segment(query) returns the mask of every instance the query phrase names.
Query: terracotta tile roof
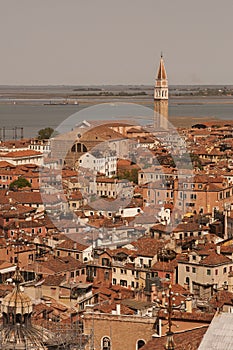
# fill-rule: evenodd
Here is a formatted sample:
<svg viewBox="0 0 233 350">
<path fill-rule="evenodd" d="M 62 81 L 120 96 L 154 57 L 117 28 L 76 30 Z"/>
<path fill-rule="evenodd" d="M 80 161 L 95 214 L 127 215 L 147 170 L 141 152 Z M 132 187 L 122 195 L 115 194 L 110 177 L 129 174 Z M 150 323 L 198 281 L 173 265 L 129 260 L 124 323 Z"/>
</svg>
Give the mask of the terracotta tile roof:
<svg viewBox="0 0 233 350">
<path fill-rule="evenodd" d="M 202 327 L 198 328 L 184 331 L 178 332 L 174 334 L 175 349 L 178 350 L 198 350 L 198 348 L 201 342 L 203 337 L 206 332 L 208 327 Z M 166 336 L 164 336 L 160 338 L 154 338 L 141 348 L 141 350 L 159 350 L 164 349 L 164 347 L 166 343 Z"/>
<path fill-rule="evenodd" d="M 227 245 L 223 245 L 225 244 L 221 245 L 221 253 L 224 254 L 232 254 L 233 252 L 233 244 Z"/>
<path fill-rule="evenodd" d="M 64 257 L 60 257 L 58 258 L 54 256 L 52 256 L 46 261 L 42 261 L 39 263 L 38 261 L 38 265 L 41 265 L 43 269 L 44 268 L 54 272 L 55 273 L 61 273 L 67 271 L 72 271 L 84 267 L 84 264 L 83 264 L 79 261 L 75 259 L 70 256 Z"/>
<path fill-rule="evenodd" d="M 178 263 L 176 259 L 172 259 L 174 260 L 168 262 L 164 261 L 163 263 L 163 261 L 159 261 L 155 263 L 152 267 L 153 270 L 158 271 L 174 272 L 176 267 L 177 267 Z"/>
<path fill-rule="evenodd" d="M 0 270 L 3 269 L 10 268 L 11 267 L 15 267 L 15 265 L 6 261 L 0 261 Z"/>
<path fill-rule="evenodd" d="M 229 291 L 225 290 L 221 290 L 221 291 L 216 292 L 212 298 L 210 299 L 209 304 L 214 308 L 217 310 L 219 308 L 221 308 L 224 304 L 233 305 L 233 293 Z"/>
<path fill-rule="evenodd" d="M 203 258 L 200 262 L 201 265 L 214 266 L 221 265 L 225 264 L 232 263 L 232 260 L 225 256 L 221 254 L 218 254 L 214 251 L 212 251 L 208 256 Z"/>
<path fill-rule="evenodd" d="M 121 247 L 123 248 L 112 249 L 108 252 L 114 257 L 116 257 L 118 255 L 122 254 L 122 253 L 126 255 L 127 256 L 135 255 L 135 250 L 127 249 L 129 248 L 125 248 Z"/>
<path fill-rule="evenodd" d="M 49 276 L 44 279 L 43 285 L 50 286 L 60 286 L 61 283 L 65 281 L 65 277 L 63 276 L 57 276 L 53 275 L 55 276 Z"/>
<path fill-rule="evenodd" d="M 91 141 L 95 140 L 97 142 L 105 141 L 110 140 L 122 139 L 123 137 L 123 135 L 111 129 L 109 125 L 105 125 L 103 124 L 99 126 L 97 126 L 95 127 L 90 130 L 88 130 L 84 133 L 80 139 L 80 142 Z"/>
<path fill-rule="evenodd" d="M 94 310 L 103 313 L 111 313 L 116 310 L 116 306 L 117 304 L 116 302 L 108 303 L 105 302 L 101 304 L 94 307 Z M 135 312 L 126 306 L 122 304 L 120 304 L 121 312 L 121 314 L 126 315 L 133 315 L 134 313 Z"/>
<path fill-rule="evenodd" d="M 0 217 L 7 218 L 24 218 L 26 214 L 29 214 L 35 212 L 35 208 L 27 207 L 24 206 L 20 204 L 7 204 L 3 205 L 0 205 Z"/>
<path fill-rule="evenodd" d="M 87 246 L 66 237 L 66 239 L 55 247 L 58 249 L 60 248 L 62 249 L 75 250 L 82 251 L 89 247 Z"/>
<path fill-rule="evenodd" d="M 9 152 L 5 154 L 0 154 L 1 157 L 12 158 L 31 157 L 29 156 L 40 156 L 44 155 L 40 152 L 32 150 L 21 150 L 19 151 L 15 151 Z"/>
<path fill-rule="evenodd" d="M 12 285 L 0 284 L 0 298 L 3 298 L 13 290 L 14 286 Z"/>
<path fill-rule="evenodd" d="M 8 168 L 12 169 L 16 167 L 10 163 L 6 161 L 0 161 L 0 166 L 1 170 L 3 168 Z"/>
<path fill-rule="evenodd" d="M 176 226 L 177 227 L 173 229 L 173 232 L 186 232 L 199 231 L 200 229 L 199 224 L 194 222 L 189 222 L 191 223 L 181 223 Z"/>
<path fill-rule="evenodd" d="M 46 311 L 47 313 L 51 313 L 53 310 L 52 308 L 44 303 L 38 303 L 40 304 L 35 304 L 33 307 L 33 315 L 31 315 L 35 318 L 36 318 L 41 314 Z"/>
<path fill-rule="evenodd" d="M 136 250 L 135 254 L 143 256 L 152 257 L 156 254 L 157 254 L 159 250 L 163 247 L 164 247 L 165 243 L 157 240 L 153 238 L 147 237 L 141 237 L 143 238 L 139 238 L 138 240 L 131 243 L 136 249 Z"/>
<path fill-rule="evenodd" d="M 5 197 L 9 199 L 10 198 L 19 203 L 26 204 L 42 204 L 43 202 L 41 196 L 42 195 L 38 192 L 25 191 L 21 192 L 17 191 L 18 192 L 11 191 L 9 191 L 5 193 Z"/>
</svg>

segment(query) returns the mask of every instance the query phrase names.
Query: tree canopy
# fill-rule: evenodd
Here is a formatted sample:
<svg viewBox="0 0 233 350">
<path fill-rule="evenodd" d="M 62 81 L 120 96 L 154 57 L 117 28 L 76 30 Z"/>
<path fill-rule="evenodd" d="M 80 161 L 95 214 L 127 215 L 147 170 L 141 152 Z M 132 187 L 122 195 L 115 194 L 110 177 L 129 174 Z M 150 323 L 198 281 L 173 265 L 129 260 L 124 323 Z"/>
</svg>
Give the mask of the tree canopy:
<svg viewBox="0 0 233 350">
<path fill-rule="evenodd" d="M 38 131 L 38 139 L 49 139 L 53 133 L 54 131 L 54 129 L 50 127 L 45 127 L 47 128 L 41 129 Z"/>
<path fill-rule="evenodd" d="M 18 179 L 10 183 L 9 188 L 11 190 L 21 188 L 27 187 L 31 187 L 31 186 L 30 182 L 26 179 L 22 177 L 18 177 Z"/>
</svg>

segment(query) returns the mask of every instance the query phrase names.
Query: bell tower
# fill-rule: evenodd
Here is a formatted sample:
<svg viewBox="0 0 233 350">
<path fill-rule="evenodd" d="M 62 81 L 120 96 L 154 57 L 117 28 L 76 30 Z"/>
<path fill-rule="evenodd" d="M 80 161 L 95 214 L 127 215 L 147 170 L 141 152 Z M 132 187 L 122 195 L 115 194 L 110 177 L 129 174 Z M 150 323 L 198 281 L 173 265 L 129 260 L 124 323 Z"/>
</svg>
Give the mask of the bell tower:
<svg viewBox="0 0 233 350">
<path fill-rule="evenodd" d="M 160 62 L 155 82 L 154 93 L 154 127 L 156 128 L 158 127 L 167 129 L 168 125 L 167 126 L 168 116 L 168 83 L 166 71 L 165 67 L 162 52 L 161 55 Z"/>
</svg>

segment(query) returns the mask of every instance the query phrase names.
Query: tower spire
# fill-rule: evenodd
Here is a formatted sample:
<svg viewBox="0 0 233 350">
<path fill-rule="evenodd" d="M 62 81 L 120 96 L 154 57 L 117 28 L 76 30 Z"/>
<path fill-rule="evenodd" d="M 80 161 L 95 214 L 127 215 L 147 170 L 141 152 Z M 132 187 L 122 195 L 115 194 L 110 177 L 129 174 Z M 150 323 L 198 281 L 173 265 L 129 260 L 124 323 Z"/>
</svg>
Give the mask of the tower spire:
<svg viewBox="0 0 233 350">
<path fill-rule="evenodd" d="M 163 53 L 161 52 L 160 62 L 159 65 L 155 81 L 154 96 L 154 101 L 155 123 L 155 127 L 162 127 L 166 129 L 167 129 L 168 111 L 168 80 L 163 57 Z"/>
</svg>

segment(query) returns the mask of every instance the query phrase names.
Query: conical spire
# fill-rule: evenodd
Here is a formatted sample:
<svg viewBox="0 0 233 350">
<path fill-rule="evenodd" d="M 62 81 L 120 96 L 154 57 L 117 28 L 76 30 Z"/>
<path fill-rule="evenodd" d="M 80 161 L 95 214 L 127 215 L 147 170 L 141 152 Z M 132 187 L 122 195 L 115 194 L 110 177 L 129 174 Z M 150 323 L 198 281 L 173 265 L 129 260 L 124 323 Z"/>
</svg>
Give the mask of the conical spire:
<svg viewBox="0 0 233 350">
<path fill-rule="evenodd" d="M 167 76 L 164 62 L 163 58 L 163 54 L 161 52 L 160 64 L 158 70 L 156 79 L 159 80 L 167 80 Z"/>
</svg>

